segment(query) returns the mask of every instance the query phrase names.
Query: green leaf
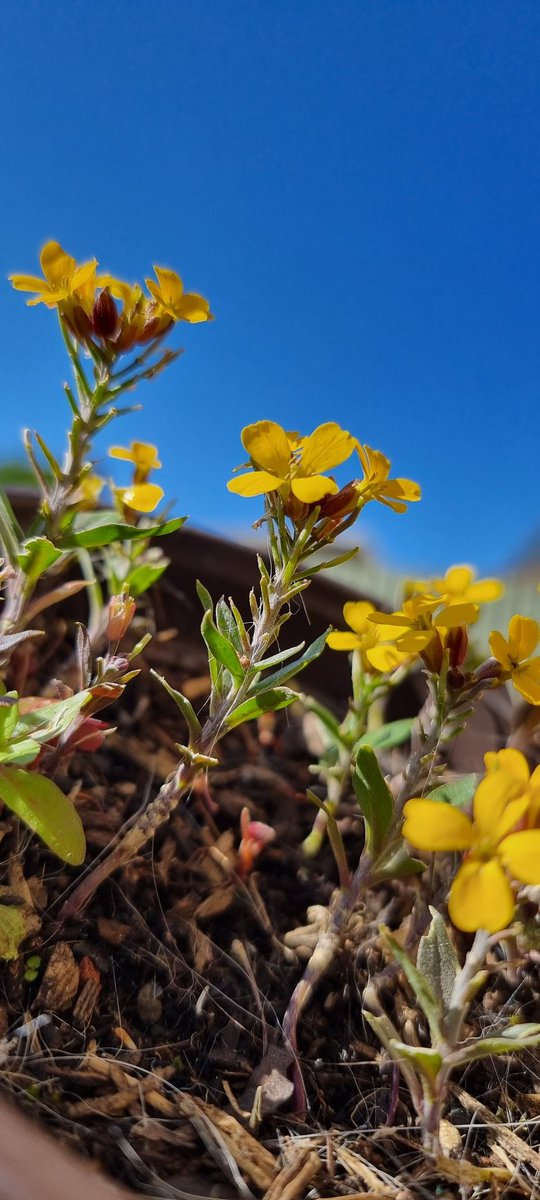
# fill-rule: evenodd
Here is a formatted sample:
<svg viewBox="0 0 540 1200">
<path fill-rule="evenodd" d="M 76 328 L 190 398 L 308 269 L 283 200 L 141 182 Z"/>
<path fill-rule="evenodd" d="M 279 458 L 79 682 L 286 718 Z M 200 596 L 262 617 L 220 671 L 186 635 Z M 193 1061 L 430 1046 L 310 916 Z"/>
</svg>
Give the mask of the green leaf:
<svg viewBox="0 0 540 1200">
<path fill-rule="evenodd" d="M 57 561 L 62 555 L 63 551 L 54 546 L 50 540 L 43 536 L 35 536 L 27 539 L 22 545 L 17 557 L 19 565 L 27 577 L 30 583 L 35 583 L 47 569 Z"/>
<path fill-rule="evenodd" d="M 183 517 L 172 519 L 164 523 L 149 527 L 132 526 L 119 521 L 113 509 L 105 512 L 79 516 L 70 529 L 64 532 L 59 540 L 63 549 L 86 548 L 100 548 L 116 542 L 147 540 L 156 537 L 166 536 L 180 528 L 187 518 Z"/>
<path fill-rule="evenodd" d="M 414 1065 L 419 1074 L 431 1082 L 435 1080 L 444 1061 L 440 1053 L 436 1049 L 419 1046 L 414 1046 L 399 1040 L 392 1039 L 390 1047 L 393 1052 L 393 1056 L 397 1059 L 405 1058 Z"/>
<path fill-rule="evenodd" d="M 125 582 L 129 592 L 133 598 L 137 598 L 145 593 L 157 582 L 168 566 L 168 559 L 158 564 L 142 564 L 136 567 L 129 573 Z"/>
<path fill-rule="evenodd" d="M 27 934 L 26 924 L 20 909 L 15 906 L 0 904 L 0 957 L 8 961 L 18 958 L 19 947 Z"/>
<path fill-rule="evenodd" d="M 202 731 L 200 723 L 190 702 L 183 694 L 172 687 L 164 677 L 159 674 L 156 670 L 151 669 L 150 674 L 161 684 L 180 710 L 185 720 L 189 730 L 190 736 L 190 740 L 196 742 L 199 738 Z"/>
<path fill-rule="evenodd" d="M 424 873 L 426 869 L 426 863 L 409 855 L 405 844 L 401 842 L 398 846 L 394 844 L 377 867 L 377 878 L 401 878 Z"/>
<path fill-rule="evenodd" d="M 513 1026 L 509 1026 L 498 1036 L 475 1039 L 460 1046 L 450 1057 L 453 1065 L 460 1065 L 495 1055 L 518 1052 L 522 1050 L 540 1045 L 540 1023 L 524 1023 Z"/>
<path fill-rule="evenodd" d="M 405 718 L 390 722 L 377 729 L 364 733 L 356 745 L 365 745 L 382 750 L 388 750 L 402 744 L 409 738 L 412 729 L 416 722 L 416 718 Z"/>
<path fill-rule="evenodd" d="M 20 544 L 24 539 L 24 534 L 3 488 L 0 486 L 0 543 L 6 557 L 13 567 L 18 565 L 18 556 Z"/>
<path fill-rule="evenodd" d="M 325 648 L 329 628 L 317 638 L 303 653 L 300 658 L 275 672 L 263 680 L 254 683 L 249 690 L 249 695 L 254 696 L 267 689 L 279 686 L 297 675 L 319 657 Z"/>
<path fill-rule="evenodd" d="M 18 697 L 17 693 L 12 691 L 6 694 L 0 698 L 0 746 L 5 746 L 11 741 L 19 716 L 19 710 Z"/>
<path fill-rule="evenodd" d="M 377 855 L 382 848 L 387 830 L 391 821 L 393 810 L 393 798 L 383 776 L 374 750 L 368 746 L 361 745 L 357 752 L 355 765 L 352 776 L 353 785 L 357 800 L 365 820 L 366 828 L 366 844 L 368 852 Z"/>
<path fill-rule="evenodd" d="M 439 1004 L 441 1013 L 447 1012 L 450 1008 L 455 981 L 460 968 L 459 961 L 443 919 L 436 909 L 430 906 L 431 920 L 428 932 L 421 937 L 417 954 L 416 965 L 419 972 L 428 982 Z"/>
<path fill-rule="evenodd" d="M 258 693 L 256 697 L 251 697 L 234 710 L 226 721 L 227 729 L 231 729 L 247 721 L 257 718 L 267 712 L 274 712 L 288 706 L 298 699 L 297 692 L 287 688 L 274 688 L 266 692 Z"/>
<path fill-rule="evenodd" d="M 291 658 L 295 654 L 304 649 L 305 641 L 295 646 L 279 652 L 265 659 L 258 662 L 256 669 L 258 673 L 271 668 L 277 666 Z"/>
<path fill-rule="evenodd" d="M 222 596 L 216 604 L 215 615 L 216 624 L 219 631 L 234 648 L 238 654 L 244 653 L 239 633 L 237 624 L 229 607 Z"/>
<path fill-rule="evenodd" d="M 246 672 L 241 664 L 237 653 L 233 646 L 215 625 L 210 611 L 205 611 L 201 625 L 201 632 L 210 654 L 215 660 L 228 670 L 236 681 L 242 681 Z"/>
<path fill-rule="evenodd" d="M 33 762 L 39 754 L 41 748 L 39 744 L 36 740 L 29 738 L 13 741 L 6 747 L 0 749 L 0 763 L 9 763 L 19 766 L 26 766 Z"/>
<path fill-rule="evenodd" d="M 438 801 L 443 801 L 461 809 L 469 807 L 472 800 L 480 777 L 476 774 L 467 774 L 439 786 L 429 793 L 428 798 Z"/>
<path fill-rule="evenodd" d="M 41 838 L 44 843 L 63 861 L 72 865 L 80 865 L 84 860 L 86 847 L 83 827 L 76 808 L 53 781 L 42 776 L 13 767 L 1 766 L 0 771 L 0 799 Z"/>
<path fill-rule="evenodd" d="M 358 553 L 359 547 L 353 547 L 352 549 L 342 554 L 318 563 L 314 566 L 307 565 L 307 559 L 301 565 L 302 575 L 310 577 L 322 571 L 331 569 L 348 561 Z"/>
<path fill-rule="evenodd" d="M 386 927 L 382 925 L 381 933 L 393 956 L 397 961 L 402 969 L 428 1021 L 432 1042 L 435 1043 L 441 1039 L 441 1029 L 440 1025 L 442 1014 L 441 1007 L 433 991 L 430 983 L 413 962 L 409 955 Z"/>
<path fill-rule="evenodd" d="M 25 738 L 29 735 L 38 742 L 42 743 L 62 734 L 79 714 L 84 705 L 90 698 L 91 692 L 86 690 L 64 699 L 23 714 L 19 718 L 15 733 L 16 737 Z"/>
<path fill-rule="evenodd" d="M 196 591 L 204 612 L 210 611 L 213 615 L 214 607 L 212 598 L 208 590 L 200 580 L 196 580 Z"/>
</svg>

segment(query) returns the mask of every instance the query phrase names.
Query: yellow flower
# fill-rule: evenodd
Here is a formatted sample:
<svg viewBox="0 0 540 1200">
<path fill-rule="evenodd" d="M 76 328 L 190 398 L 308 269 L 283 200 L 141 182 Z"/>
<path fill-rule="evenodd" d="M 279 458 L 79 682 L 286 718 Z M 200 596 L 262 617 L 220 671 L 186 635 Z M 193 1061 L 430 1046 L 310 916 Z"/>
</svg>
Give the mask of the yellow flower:
<svg viewBox="0 0 540 1200">
<path fill-rule="evenodd" d="M 163 489 L 157 485 L 152 483 L 134 483 L 127 487 L 115 489 L 115 494 L 122 505 L 126 506 L 134 511 L 142 513 L 151 513 L 157 507 L 164 495 Z"/>
<path fill-rule="evenodd" d="M 533 885 L 540 885 L 540 828 L 512 832 L 527 812 L 528 800 L 522 793 L 522 784 L 510 770 L 489 771 L 476 790 L 473 803 L 473 819 L 451 805 L 427 799 L 413 798 L 404 805 L 403 837 L 421 851 L 443 851 L 466 850 L 466 856 L 451 885 L 448 907 L 451 920 L 459 928 L 469 933 L 481 928 L 495 932 L 509 925 L 513 917 L 515 905 L 510 879 Z"/>
<path fill-rule="evenodd" d="M 108 452 L 109 457 L 124 461 L 131 462 L 135 467 L 135 482 L 144 482 L 151 470 L 161 468 L 161 463 L 158 458 L 158 451 L 154 445 L 141 442 L 133 441 L 130 448 L 119 446 L 111 447 Z"/>
<path fill-rule="evenodd" d="M 146 284 L 158 311 L 166 314 L 175 321 L 185 320 L 190 323 L 197 323 L 213 320 L 208 301 L 199 295 L 184 292 L 182 281 L 176 272 L 170 269 L 154 266 L 154 270 L 157 280 L 157 284 L 152 280 L 146 280 Z"/>
<path fill-rule="evenodd" d="M 401 478 L 389 479 L 390 461 L 380 452 L 357 442 L 357 449 L 364 472 L 364 479 L 356 485 L 360 504 L 366 503 L 370 500 L 375 499 L 399 513 L 405 512 L 407 503 L 421 500 L 421 490 L 418 484 L 408 479 Z"/>
<path fill-rule="evenodd" d="M 489 643 L 492 655 L 503 668 L 503 678 L 511 679 L 516 690 L 531 704 L 540 706 L 540 656 L 531 657 L 540 639 L 540 626 L 534 619 L 515 614 L 509 621 L 507 640 L 500 632 L 495 631 L 490 634 Z"/>
<path fill-rule="evenodd" d="M 496 600 L 504 593 L 504 585 L 496 579 L 475 580 L 475 573 L 468 565 L 457 565 L 449 568 L 444 577 L 427 580 L 414 581 L 407 585 L 407 592 L 429 592 L 445 600 L 446 605 L 452 605 L 468 603 L 479 604 Z"/>
<path fill-rule="evenodd" d="M 79 490 L 79 501 L 89 507 L 94 507 L 98 501 L 102 490 L 105 484 L 105 480 L 97 474 L 87 473 L 83 478 Z"/>
<path fill-rule="evenodd" d="M 93 297 L 97 283 L 96 276 L 97 261 L 94 259 L 79 266 L 75 259 L 66 253 L 58 242 L 50 241 L 44 247 L 40 256 L 40 262 L 43 272 L 44 278 L 16 274 L 9 277 L 15 290 L 35 292 L 35 296 L 27 302 L 30 306 L 42 302 L 50 308 L 69 302 L 81 303 L 85 309 L 88 305 L 89 296 Z"/>
<path fill-rule="evenodd" d="M 487 772 L 490 773 L 502 770 L 513 777 L 520 788 L 521 792 L 528 802 L 527 812 L 523 823 L 528 827 L 533 827 L 539 823 L 540 813 L 540 766 L 536 767 L 531 774 L 528 762 L 524 754 L 512 747 L 507 747 L 497 751 L 489 751 L 485 753 L 484 760 Z"/>
<path fill-rule="evenodd" d="M 235 477 L 228 482 L 227 487 L 231 492 L 247 497 L 251 497 L 279 490 L 285 499 L 291 492 L 302 503 L 316 503 L 328 494 L 336 494 L 339 489 L 334 480 L 326 477 L 321 473 L 341 464 L 352 454 L 356 443 L 352 435 L 333 422 L 320 425 L 305 439 L 294 433 L 288 433 L 277 423 L 270 421 L 260 421 L 242 429 L 241 441 L 253 462 L 249 472 Z"/>
<path fill-rule="evenodd" d="M 421 654 L 439 634 L 444 638 L 445 631 L 474 623 L 478 616 L 478 606 L 474 604 L 444 605 L 434 618 L 433 614 L 435 609 L 441 606 L 441 598 L 422 593 L 413 596 L 403 602 L 402 610 L 390 614 L 374 611 L 368 619 L 375 623 L 392 627 L 399 632 L 394 632 L 393 637 L 397 649 L 408 654 Z M 385 637 L 390 638 L 389 628 Z"/>
<path fill-rule="evenodd" d="M 362 601 L 349 601 L 343 606 L 343 617 L 351 631 L 332 631 L 327 638 L 327 644 L 332 649 L 340 651 L 358 651 L 360 655 L 364 672 L 380 671 L 385 672 L 393 671 L 408 659 L 408 654 L 400 653 L 393 645 L 383 644 L 385 640 L 385 631 L 383 626 L 376 626 L 367 619 L 375 610 L 374 604 Z"/>
</svg>

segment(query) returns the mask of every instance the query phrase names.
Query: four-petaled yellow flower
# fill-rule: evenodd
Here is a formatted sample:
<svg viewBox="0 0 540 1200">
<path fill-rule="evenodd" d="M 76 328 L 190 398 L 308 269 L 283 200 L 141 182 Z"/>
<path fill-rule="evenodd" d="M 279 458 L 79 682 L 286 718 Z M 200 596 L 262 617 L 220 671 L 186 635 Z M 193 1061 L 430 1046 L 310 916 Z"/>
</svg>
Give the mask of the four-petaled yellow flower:
<svg viewBox="0 0 540 1200">
<path fill-rule="evenodd" d="M 515 830 L 528 811 L 529 799 L 523 792 L 522 782 L 511 771 L 489 771 L 476 790 L 473 803 L 473 819 L 449 804 L 428 799 L 414 798 L 405 803 L 403 836 L 412 845 L 423 852 L 463 850 L 467 853 L 451 885 L 448 906 L 450 916 L 455 926 L 469 933 L 483 928 L 494 933 L 509 925 L 514 915 L 515 903 L 510 880 L 532 885 L 540 885 L 540 829 Z"/>
<path fill-rule="evenodd" d="M 417 594 L 404 601 L 401 610 L 390 614 L 377 611 L 370 615 L 369 620 L 387 627 L 386 636 L 388 640 L 392 636 L 398 650 L 410 655 L 422 653 L 439 634 L 443 640 L 446 631 L 474 623 L 478 617 L 479 610 L 476 604 L 443 605 L 439 613 L 433 617 L 434 610 L 442 605 L 441 598 L 426 594 Z M 390 635 L 389 626 L 397 631 Z"/>
<path fill-rule="evenodd" d="M 394 511 L 400 513 L 405 512 L 407 503 L 419 501 L 421 497 L 421 490 L 419 485 L 411 480 L 403 478 L 389 479 L 390 460 L 380 452 L 357 442 L 356 446 L 364 472 L 364 479 L 356 485 L 360 505 L 374 499 L 389 507 Z"/>
<path fill-rule="evenodd" d="M 448 605 L 453 605 L 469 603 L 480 604 L 493 601 L 499 598 L 504 592 L 504 585 L 496 579 L 475 580 L 475 573 L 472 568 L 466 565 L 455 565 L 448 569 L 444 577 L 424 580 L 413 581 L 407 585 L 408 595 L 417 592 L 428 592 L 434 595 L 438 595 Z"/>
<path fill-rule="evenodd" d="M 130 448 L 118 446 L 112 447 L 109 451 L 109 457 L 130 462 L 134 465 L 133 479 L 131 485 L 121 488 L 115 488 L 115 493 L 121 504 L 137 512 L 144 513 L 152 513 L 163 497 L 164 493 L 162 488 L 155 484 L 147 482 L 151 470 L 161 468 L 161 463 L 158 458 L 157 448 L 151 444 L 133 441 Z"/>
<path fill-rule="evenodd" d="M 68 254 L 58 242 L 50 241 L 44 247 L 40 256 L 40 262 L 43 272 L 44 278 L 18 274 L 10 275 L 10 280 L 14 288 L 18 290 L 37 293 L 28 302 L 29 306 L 42 302 L 50 308 L 61 306 L 67 302 L 80 301 L 83 297 L 86 301 L 89 293 L 93 296 L 97 284 L 96 275 L 97 259 L 78 266 L 75 259 Z"/>
<path fill-rule="evenodd" d="M 509 622 L 507 639 L 499 632 L 495 631 L 490 634 L 489 643 L 492 655 L 503 668 L 503 678 L 511 679 L 514 686 L 528 702 L 534 705 L 540 705 L 540 655 L 531 657 L 540 640 L 540 626 L 536 620 L 520 615 L 514 615 Z"/>
<path fill-rule="evenodd" d="M 264 420 L 243 428 L 241 436 L 242 443 L 251 458 L 250 472 L 236 476 L 228 482 L 227 487 L 232 492 L 249 498 L 278 490 L 285 500 L 291 493 L 298 500 L 305 504 L 316 503 L 326 495 L 338 493 L 338 486 L 333 479 L 325 477 L 322 473 L 343 463 L 353 452 L 356 442 L 352 435 L 333 422 L 322 424 L 307 438 L 299 438 L 298 434 L 289 434 L 277 423 Z"/>
<path fill-rule="evenodd" d="M 148 278 L 146 284 L 158 311 L 166 314 L 175 321 L 185 320 L 190 323 L 198 323 L 213 320 L 208 301 L 198 294 L 184 292 L 182 281 L 177 273 L 170 269 L 154 266 L 154 270 L 158 283 Z"/>
<path fill-rule="evenodd" d="M 368 673 L 375 671 L 382 672 L 392 672 L 404 663 L 409 656 L 397 650 L 394 645 L 384 644 L 386 637 L 386 631 L 383 626 L 375 626 L 368 618 L 375 610 L 374 604 L 362 601 L 349 601 L 343 606 L 343 618 L 351 631 L 332 631 L 327 638 L 327 644 L 332 649 L 340 651 L 354 651 L 360 653 L 363 670 Z"/>
</svg>

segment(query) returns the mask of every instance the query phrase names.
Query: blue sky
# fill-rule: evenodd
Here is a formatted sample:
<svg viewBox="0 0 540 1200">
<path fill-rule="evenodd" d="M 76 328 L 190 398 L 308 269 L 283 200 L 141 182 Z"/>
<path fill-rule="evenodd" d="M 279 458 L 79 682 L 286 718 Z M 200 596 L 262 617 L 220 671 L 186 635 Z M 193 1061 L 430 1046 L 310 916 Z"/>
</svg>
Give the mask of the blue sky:
<svg viewBox="0 0 540 1200">
<path fill-rule="evenodd" d="M 391 457 L 395 472 L 421 481 L 425 499 L 403 517 L 371 504 L 363 534 L 394 565 L 425 570 L 470 560 L 485 572 L 505 567 L 538 531 L 540 239 L 539 234 L 540 7 L 525 0 L 361 0 L 186 3 L 182 0 L 22 2 L 2 10 L 2 101 L 1 273 L 34 271 L 42 242 L 55 237 L 81 260 L 95 255 L 104 267 L 130 279 L 145 278 L 153 262 L 178 268 L 188 288 L 208 296 L 217 318 L 212 326 L 178 327 L 172 339 L 187 352 L 169 374 L 139 393 L 145 411 L 118 424 L 112 440 L 147 439 L 158 443 L 164 465 L 160 481 L 197 526 L 240 532 L 257 516 L 257 505 L 226 493 L 229 470 L 243 458 L 238 436 L 242 425 L 265 416 L 306 431 L 331 418 Z M 67 372 L 52 313 L 31 309 L 6 284 L 0 291 L 3 453 L 15 453 L 23 424 L 37 427 L 59 450 L 66 419 L 61 384 Z"/>
</svg>

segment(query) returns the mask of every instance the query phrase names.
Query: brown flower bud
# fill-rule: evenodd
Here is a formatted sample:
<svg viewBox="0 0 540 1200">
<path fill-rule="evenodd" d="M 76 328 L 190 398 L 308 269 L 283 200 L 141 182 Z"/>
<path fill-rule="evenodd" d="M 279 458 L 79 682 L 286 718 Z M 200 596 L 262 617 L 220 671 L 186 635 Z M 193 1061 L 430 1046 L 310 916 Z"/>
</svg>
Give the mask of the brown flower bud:
<svg viewBox="0 0 540 1200">
<path fill-rule="evenodd" d="M 110 643 L 118 643 L 125 635 L 130 625 L 136 610 L 136 602 L 129 596 L 112 596 L 109 605 L 109 609 L 107 629 L 107 638 Z"/>
<path fill-rule="evenodd" d="M 105 340 L 112 338 L 117 331 L 119 320 L 119 315 L 115 302 L 108 289 L 104 289 L 97 298 L 94 304 L 92 312 L 92 326 L 96 335 Z"/>
<path fill-rule="evenodd" d="M 448 631 L 446 642 L 447 649 L 449 650 L 449 664 L 451 668 L 458 668 L 462 667 L 467 656 L 468 648 L 468 636 L 467 629 L 463 626 L 459 626 Z"/>
<path fill-rule="evenodd" d="M 75 305 L 62 312 L 65 323 L 73 334 L 79 341 L 86 342 L 91 338 L 92 330 L 92 323 L 88 315 L 82 306 Z"/>
</svg>

